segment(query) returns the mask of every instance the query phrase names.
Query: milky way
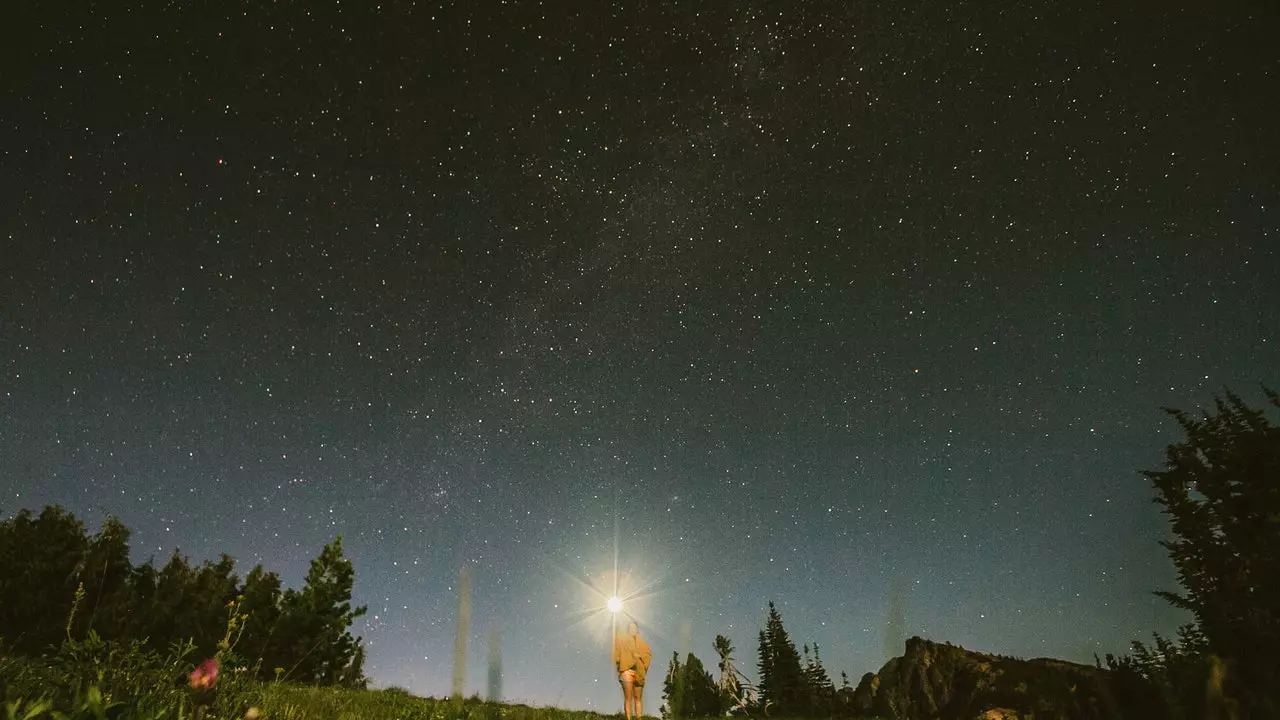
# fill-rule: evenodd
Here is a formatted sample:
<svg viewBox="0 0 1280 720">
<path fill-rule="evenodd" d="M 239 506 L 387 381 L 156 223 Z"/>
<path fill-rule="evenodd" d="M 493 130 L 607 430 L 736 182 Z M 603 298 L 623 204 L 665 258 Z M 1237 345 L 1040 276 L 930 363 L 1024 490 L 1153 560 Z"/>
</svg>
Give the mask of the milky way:
<svg viewBox="0 0 1280 720">
<path fill-rule="evenodd" d="M 818 642 L 830 673 L 876 670 L 899 634 L 918 634 L 986 651 L 1087 661 L 1186 620 L 1150 592 L 1177 584 L 1158 542 L 1167 530 L 1140 470 L 1158 467 L 1177 430 L 1159 407 L 1196 408 L 1227 386 L 1256 402 L 1259 383 L 1280 386 L 1278 223 L 1280 70 L 1271 17 L 1022 3 L 1017 7 L 887 8 L 868 3 L 278 3 L 42 5 L 5 57 L 0 132 L 0 500 L 3 514 L 60 502 L 95 527 L 109 513 L 132 527 L 135 562 L 179 549 L 197 559 L 232 553 L 242 575 L 259 562 L 296 587 L 323 543 L 340 533 L 353 560 L 372 684 L 440 695 L 449 691 L 459 571 L 468 565 L 472 584 L 470 690 L 484 691 L 487 638 L 499 632 L 507 698 L 616 711 L 603 606 L 616 575 L 644 593 L 631 605 L 660 662 L 691 649 L 711 665 L 714 634 L 728 634 L 749 669 L 768 600 L 775 600 L 796 642 Z"/>
</svg>

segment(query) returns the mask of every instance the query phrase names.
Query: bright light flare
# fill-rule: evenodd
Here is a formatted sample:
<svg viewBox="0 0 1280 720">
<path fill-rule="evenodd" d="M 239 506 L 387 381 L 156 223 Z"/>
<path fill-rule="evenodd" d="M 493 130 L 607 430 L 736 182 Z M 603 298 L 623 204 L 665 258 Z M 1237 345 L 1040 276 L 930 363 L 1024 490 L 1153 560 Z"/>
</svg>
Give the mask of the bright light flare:
<svg viewBox="0 0 1280 720">
<path fill-rule="evenodd" d="M 616 614 L 623 609 L 623 599 L 615 595 L 608 599 L 606 606 L 609 611 Z"/>
</svg>

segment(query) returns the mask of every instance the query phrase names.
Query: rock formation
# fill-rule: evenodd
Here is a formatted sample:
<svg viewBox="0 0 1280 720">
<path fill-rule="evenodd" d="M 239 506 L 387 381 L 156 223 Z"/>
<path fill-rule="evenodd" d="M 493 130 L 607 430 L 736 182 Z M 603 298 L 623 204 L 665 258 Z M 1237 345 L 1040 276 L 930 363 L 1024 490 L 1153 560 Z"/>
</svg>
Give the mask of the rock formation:
<svg viewBox="0 0 1280 720">
<path fill-rule="evenodd" d="M 886 663 L 877 674 L 865 674 L 851 699 L 855 712 L 904 720 L 939 720 L 1012 719 L 1110 720 L 1131 716 L 1120 708 L 1110 687 L 1110 672 L 1099 668 L 1051 659 L 1022 660 L 969 651 L 949 644 L 938 644 L 915 636 L 907 641 L 905 654 Z"/>
</svg>

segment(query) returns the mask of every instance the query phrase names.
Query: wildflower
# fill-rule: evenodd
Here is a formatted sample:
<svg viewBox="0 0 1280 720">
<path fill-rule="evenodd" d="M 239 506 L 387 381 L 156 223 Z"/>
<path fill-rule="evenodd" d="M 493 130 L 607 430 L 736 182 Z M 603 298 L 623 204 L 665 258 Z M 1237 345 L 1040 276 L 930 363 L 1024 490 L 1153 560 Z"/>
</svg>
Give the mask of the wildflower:
<svg viewBox="0 0 1280 720">
<path fill-rule="evenodd" d="M 67 622 L 66 629 L 67 639 L 71 639 L 73 625 L 78 610 L 85 595 L 84 584 L 80 582 L 75 592 L 74 599 Z"/>
<path fill-rule="evenodd" d="M 216 684 L 218 676 L 219 668 L 218 660 L 215 658 L 209 658 L 198 666 L 190 675 L 189 683 L 192 688 L 199 689 L 213 688 Z"/>
</svg>

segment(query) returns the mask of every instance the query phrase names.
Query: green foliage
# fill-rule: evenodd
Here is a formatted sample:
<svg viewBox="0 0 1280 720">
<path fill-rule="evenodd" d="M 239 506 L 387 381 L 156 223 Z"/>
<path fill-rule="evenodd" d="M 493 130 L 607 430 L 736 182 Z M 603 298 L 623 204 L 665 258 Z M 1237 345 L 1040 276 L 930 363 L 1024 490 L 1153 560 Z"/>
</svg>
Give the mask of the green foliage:
<svg viewBox="0 0 1280 720">
<path fill-rule="evenodd" d="M 233 574 L 234 560 L 225 554 L 216 562 L 207 561 L 198 567 L 193 567 L 188 558 L 175 551 L 165 565 L 157 572 L 149 561 L 135 573 L 135 604 L 139 611 L 132 636 L 148 638 L 153 647 L 162 646 L 175 640 L 191 638 L 198 654 L 208 656 L 215 652 L 224 632 L 224 608 L 238 595 L 238 578 Z"/>
<path fill-rule="evenodd" d="M 571 720 L 604 720 L 605 716 L 589 712 L 561 710 L 556 708 L 501 704 L 472 699 L 439 699 L 414 697 L 405 692 L 360 690 L 329 687 L 307 687 L 287 685 L 269 685 L 261 697 L 260 709 L 264 717 L 273 720 Z"/>
<path fill-rule="evenodd" d="M 770 601 L 765 629 L 760 632 L 758 659 L 760 702 L 771 706 L 771 715 L 807 716 L 811 709 L 811 694 L 799 654 L 783 625 L 781 617 L 774 604 Z"/>
<path fill-rule="evenodd" d="M 348 687 L 364 687 L 363 667 L 364 655 L 358 640 L 347 630 L 355 619 L 365 614 L 367 607 L 353 608 L 350 603 L 354 576 L 353 564 L 343 555 L 341 536 L 324 547 L 319 557 L 312 562 L 302 591 L 285 591 L 281 605 L 281 616 L 277 625 L 283 656 L 296 659 L 285 675 L 288 679 L 302 683 L 328 685 L 338 684 Z"/>
<path fill-rule="evenodd" d="M 0 599 L 0 633 L 13 651 L 33 655 L 44 653 L 57 646 L 62 639 L 89 545 L 83 524 L 60 507 L 47 507 L 35 518 L 27 509 L 0 525 Z"/>
<path fill-rule="evenodd" d="M 279 576 L 256 566 L 241 583 L 234 572 L 234 560 L 228 556 L 196 565 L 176 550 L 159 569 L 152 560 L 134 568 L 129 559 L 129 530 L 117 518 L 107 518 L 96 535 L 89 537 L 82 522 L 59 507 L 46 507 L 37 518 L 25 509 L 0 525 L 0 626 L 5 651 L 15 658 L 41 658 L 64 665 L 115 653 L 108 666 L 123 658 L 146 658 L 152 666 L 178 643 L 194 657 L 217 657 L 226 665 L 261 679 L 364 687 L 364 650 L 348 628 L 366 609 L 350 607 L 355 570 L 343 553 L 340 538 L 325 546 L 313 561 L 303 589 L 282 591 Z M 77 666 L 63 669 L 62 675 L 106 688 L 93 673 L 114 671 Z M 140 692 L 137 687 L 128 686 L 122 692 Z"/>
<path fill-rule="evenodd" d="M 129 558 L 129 530 L 118 518 L 108 517 L 97 534 L 90 539 L 77 570 L 77 578 L 85 591 L 83 607 L 77 617 L 78 622 L 70 631 L 75 637 L 84 637 L 91 628 L 105 639 L 128 637 L 132 606 L 130 579 L 132 568 Z"/>
<path fill-rule="evenodd" d="M 1203 635 L 1191 624 L 1180 629 L 1176 641 L 1156 634 L 1150 647 L 1136 641 L 1132 643 L 1133 654 L 1119 659 L 1107 654 L 1106 665 L 1111 672 L 1112 693 L 1121 708 L 1142 708 L 1148 716 L 1180 720 L 1200 717 L 1207 704 L 1207 682 L 1210 660 Z"/>
<path fill-rule="evenodd" d="M 721 699 L 721 708 L 726 709 L 734 707 L 743 702 L 741 685 L 732 655 L 734 648 L 732 641 L 725 636 L 717 634 L 712 644 L 718 657 L 718 667 L 720 674 L 717 689 Z"/>
<path fill-rule="evenodd" d="M 819 646 L 815 643 L 813 647 L 813 654 L 810 658 L 808 646 L 804 647 L 805 664 L 804 674 L 809 696 L 810 714 L 815 717 L 827 717 L 831 715 L 836 705 L 836 690 L 821 660 Z"/>
<path fill-rule="evenodd" d="M 1157 491 L 1156 501 L 1170 518 L 1174 539 L 1163 543 L 1175 565 L 1185 594 L 1162 592 L 1158 594 L 1194 615 L 1196 628 L 1184 631 L 1181 645 L 1157 637 L 1154 650 L 1136 643 L 1132 667 L 1164 688 L 1164 695 L 1181 706 L 1190 717 L 1213 711 L 1234 712 L 1236 701 L 1245 716 L 1280 716 L 1280 660 L 1274 651 L 1280 644 L 1280 429 L 1271 424 L 1263 412 L 1249 408 L 1239 397 L 1228 392 L 1225 399 L 1216 399 L 1214 411 L 1197 418 L 1185 412 L 1169 410 L 1187 436 L 1184 441 L 1168 446 L 1165 470 L 1145 472 Z M 1264 389 L 1271 406 L 1280 407 L 1280 396 Z M 1185 683 L 1207 689 L 1199 698 Z"/>
<path fill-rule="evenodd" d="M 249 673 L 230 666 L 221 673 L 215 687 L 204 693 L 187 687 L 187 678 L 195 664 L 191 643 L 175 646 L 169 655 L 158 654 L 142 644 L 105 641 L 93 634 L 84 641 L 65 643 L 50 657 L 16 656 L 0 647 L 0 720 L 227 720 L 259 717 L 274 720 L 601 720 L 602 716 L 592 713 L 464 700 L 437 700 L 414 697 L 406 690 L 395 688 L 379 691 L 260 682 Z"/>
<path fill-rule="evenodd" d="M 678 654 L 673 654 L 663 686 L 663 695 L 665 703 L 662 710 L 663 718 L 686 718 L 713 717 L 721 715 L 724 708 L 721 697 L 714 680 L 697 657 L 690 652 L 683 664 L 679 662 Z"/>
<path fill-rule="evenodd" d="M 764 629 L 759 633 L 758 669 L 760 673 L 758 696 L 743 709 L 750 714 L 766 714 L 776 716 L 823 718 L 832 717 L 849 717 L 854 709 L 854 690 L 849 685 L 847 676 L 842 672 L 843 686 L 838 691 L 822 661 L 820 647 L 815 643 L 811 649 L 806 643 L 799 653 L 785 628 L 775 605 L 771 601 Z M 746 700 L 751 688 L 745 693 L 733 687 L 734 693 L 725 691 L 726 681 L 721 682 L 722 695 L 736 696 Z M 728 640 L 717 637 L 717 652 L 733 650 Z M 722 669 L 726 654 L 722 655 Z M 731 709 L 732 702 L 724 707 Z"/>
<path fill-rule="evenodd" d="M 243 679 L 233 672 L 220 680 L 217 692 L 205 698 L 197 697 L 186 685 L 186 678 L 195 665 L 191 643 L 176 643 L 165 653 L 155 652 L 139 641 L 106 641 L 91 630 L 84 640 L 66 640 L 55 653 L 41 657 L 23 657 L 4 654 L 0 660 L 0 692 L 11 716 L 37 718 L 113 718 L 117 720 L 147 720 L 194 717 L 197 709 L 206 719 L 240 717 L 248 707 L 249 695 Z"/>
</svg>

